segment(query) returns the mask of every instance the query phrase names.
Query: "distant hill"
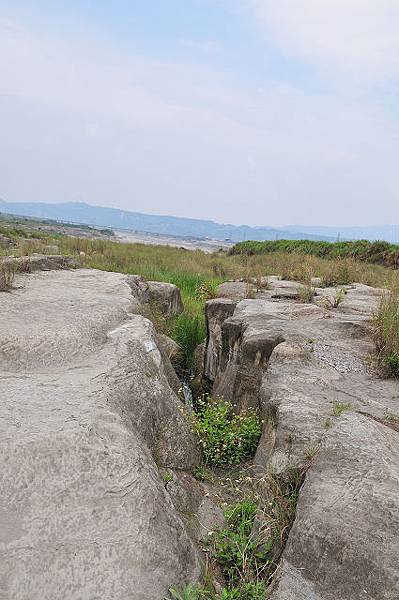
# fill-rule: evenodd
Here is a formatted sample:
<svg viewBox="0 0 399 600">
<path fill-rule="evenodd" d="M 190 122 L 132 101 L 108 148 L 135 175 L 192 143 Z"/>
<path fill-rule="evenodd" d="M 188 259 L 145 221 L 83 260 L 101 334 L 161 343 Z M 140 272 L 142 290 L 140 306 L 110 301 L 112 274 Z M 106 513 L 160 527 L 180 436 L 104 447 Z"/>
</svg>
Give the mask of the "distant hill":
<svg viewBox="0 0 399 600">
<path fill-rule="evenodd" d="M 192 237 L 203 239 L 207 238 L 237 242 L 250 239 L 259 241 L 281 239 L 294 239 L 331 240 L 332 238 L 324 234 L 300 232 L 291 229 L 287 230 L 268 227 L 252 227 L 244 225 L 237 226 L 228 224 L 221 224 L 208 220 L 193 219 L 170 216 L 151 215 L 112 208 L 94 206 L 79 202 L 71 202 L 60 204 L 32 203 L 11 203 L 0 200 L 0 212 L 10 214 L 98 226 L 175 236 Z"/>
<path fill-rule="evenodd" d="M 363 239 L 371 241 L 382 240 L 395 244 L 399 243 L 399 226 L 391 225 L 382 225 L 378 226 L 367 226 L 363 227 L 357 226 L 346 227 L 332 226 L 300 226 L 301 230 L 309 240 L 308 236 L 326 236 L 335 241 L 339 240 L 358 240 Z M 287 226 L 282 228 L 284 231 L 291 232 L 298 230 L 298 226 Z"/>
</svg>

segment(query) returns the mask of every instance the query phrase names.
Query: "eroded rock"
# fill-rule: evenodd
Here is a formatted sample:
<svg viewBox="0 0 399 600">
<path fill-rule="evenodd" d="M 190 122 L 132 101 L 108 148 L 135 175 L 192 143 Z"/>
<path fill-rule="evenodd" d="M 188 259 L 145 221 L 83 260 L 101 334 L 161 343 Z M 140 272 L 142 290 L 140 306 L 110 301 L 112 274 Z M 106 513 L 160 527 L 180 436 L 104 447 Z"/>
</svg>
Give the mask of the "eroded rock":
<svg viewBox="0 0 399 600">
<path fill-rule="evenodd" d="M 5 598 L 23 600 L 99 598 L 106 600 L 162 600 L 170 585 L 196 580 L 201 572 L 200 555 L 191 532 L 174 506 L 158 469 L 192 470 L 199 462 L 199 451 L 183 406 L 169 385 L 165 363 L 153 326 L 146 318 L 130 314 L 132 295 L 123 275 L 82 269 L 25 275 L 24 286 L 0 297 L 0 385 L 2 402 L 0 408 L 0 589 Z"/>
<path fill-rule="evenodd" d="M 8 264 L 15 266 L 16 270 L 21 270 L 22 272 L 41 271 L 46 271 L 62 269 L 78 268 L 80 265 L 74 256 L 66 255 L 59 255 L 57 254 L 53 255 L 35 254 L 35 253 L 28 256 L 16 257 L 6 257 L 1 259 L 1 263 Z"/>
<path fill-rule="evenodd" d="M 181 297 L 180 291 L 175 285 L 162 282 L 147 281 L 141 275 L 131 275 L 126 278 L 127 283 L 131 287 L 133 295 L 137 301 L 137 307 L 148 303 L 152 303 L 163 313 L 169 316 L 180 314 L 184 309 Z"/>
<path fill-rule="evenodd" d="M 301 303 L 275 296 L 277 287 L 288 289 L 281 281 L 271 280 L 266 291 L 253 300 L 244 300 L 238 303 L 232 314 L 216 321 L 216 333 L 220 350 L 213 364 L 216 368 L 213 392 L 235 402 L 239 411 L 259 404 L 264 420 L 264 430 L 255 459 L 258 477 L 265 480 L 264 503 L 269 501 L 272 488 L 267 486 L 268 476 L 285 483 L 294 475 L 301 484 L 297 514 L 274 581 L 273 600 L 391 600 L 399 596 L 397 557 L 399 553 L 399 435 L 385 418 L 385 414 L 399 414 L 399 388 L 396 380 L 383 379 L 374 371 L 370 357 L 375 350 L 368 321 L 377 307 L 383 291 L 358 284 L 346 287 L 345 297 L 336 308 Z M 338 293 L 340 288 L 316 291 L 321 295 Z M 282 551 L 281 545 L 275 549 L 275 557 Z M 212 338 L 212 321 L 208 338 Z M 263 517 L 261 510 L 256 521 Z"/>
</svg>

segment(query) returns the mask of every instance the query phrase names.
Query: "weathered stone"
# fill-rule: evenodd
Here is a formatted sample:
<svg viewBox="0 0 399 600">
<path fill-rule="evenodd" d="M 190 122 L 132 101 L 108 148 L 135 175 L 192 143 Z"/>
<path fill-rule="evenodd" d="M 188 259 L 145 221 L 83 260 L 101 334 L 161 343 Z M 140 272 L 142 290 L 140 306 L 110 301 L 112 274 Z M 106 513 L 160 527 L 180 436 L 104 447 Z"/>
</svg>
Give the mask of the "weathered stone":
<svg viewBox="0 0 399 600">
<path fill-rule="evenodd" d="M 173 284 L 161 282 L 148 281 L 149 293 L 149 301 L 155 303 L 162 308 L 163 312 L 170 316 L 180 314 L 184 309 L 179 288 Z"/>
<path fill-rule="evenodd" d="M 24 286 L 0 297 L 0 450 L 0 588 L 4 598 L 23 600 L 98 598 L 106 600 L 161 600 L 171 585 L 197 580 L 200 573 L 200 554 L 183 521 L 174 508 L 158 468 L 190 470 L 198 464 L 199 454 L 184 407 L 169 386 L 164 362 L 152 324 L 141 316 L 130 314 L 132 295 L 123 275 L 82 269 L 25 275 Z"/>
<path fill-rule="evenodd" d="M 272 600 L 295 600 L 299 598 L 319 600 L 365 600 L 396 600 L 399 596 L 398 552 L 399 548 L 399 502 L 398 498 L 399 480 L 399 457 L 398 434 L 381 424 L 359 414 L 349 413 L 339 419 L 332 430 L 326 434 L 313 465 L 309 470 L 299 498 L 296 519 L 285 550 L 281 571 L 281 582 Z"/>
<path fill-rule="evenodd" d="M 164 351 L 168 358 L 172 363 L 179 359 L 181 355 L 181 349 L 179 345 L 171 338 L 164 334 L 158 334 L 159 341 Z"/>
<path fill-rule="evenodd" d="M 293 281 L 278 280 L 269 283 L 269 288 L 272 292 L 271 297 L 275 299 L 296 299 L 300 298 L 301 291 L 304 289 L 304 285 L 300 283 Z"/>
<path fill-rule="evenodd" d="M 217 291 L 218 297 L 223 298 L 227 298 L 236 302 L 246 298 L 254 296 L 256 291 L 256 287 L 252 284 L 241 281 L 231 281 L 220 284 Z"/>
<path fill-rule="evenodd" d="M 219 505 L 219 498 L 210 490 L 203 485 L 196 481 L 192 475 L 179 471 L 172 471 L 172 480 L 165 486 L 176 509 L 182 517 L 191 535 L 194 540 L 206 540 L 210 532 L 214 531 L 219 528 L 224 528 L 226 524 L 223 512 Z"/>
<path fill-rule="evenodd" d="M 205 357 L 204 368 L 204 378 L 210 382 L 214 381 L 218 371 L 222 345 L 222 325 L 225 320 L 234 313 L 235 303 L 229 299 L 217 299 L 206 302 L 205 310 L 207 326 L 207 337 Z"/>
<path fill-rule="evenodd" d="M 363 285 L 348 286 L 344 301 L 334 311 L 312 304 L 303 304 L 286 300 L 274 301 L 272 289 L 261 298 L 239 302 L 233 315 L 222 322 L 220 347 L 215 378 L 214 393 L 227 396 L 238 404 L 238 409 L 260 403 L 265 424 L 255 460 L 258 477 L 265 479 L 264 502 L 269 501 L 271 490 L 266 486 L 269 473 L 285 482 L 295 473 L 305 475 L 305 482 L 300 490 L 297 516 L 280 564 L 272 596 L 272 600 L 392 600 L 399 597 L 397 558 L 399 551 L 399 436 L 386 418 L 386 414 L 399 414 L 398 381 L 381 379 L 372 369 L 368 358 L 375 349 L 370 333 L 369 320 L 376 308 L 383 292 Z"/>
<path fill-rule="evenodd" d="M 15 265 L 16 271 L 20 270 L 24 272 L 37 271 L 46 271 L 62 269 L 78 268 L 80 266 L 78 261 L 73 256 L 65 255 L 53 255 L 33 254 L 29 256 L 17 257 L 6 257 L 1 259 L 1 263 Z"/>
</svg>

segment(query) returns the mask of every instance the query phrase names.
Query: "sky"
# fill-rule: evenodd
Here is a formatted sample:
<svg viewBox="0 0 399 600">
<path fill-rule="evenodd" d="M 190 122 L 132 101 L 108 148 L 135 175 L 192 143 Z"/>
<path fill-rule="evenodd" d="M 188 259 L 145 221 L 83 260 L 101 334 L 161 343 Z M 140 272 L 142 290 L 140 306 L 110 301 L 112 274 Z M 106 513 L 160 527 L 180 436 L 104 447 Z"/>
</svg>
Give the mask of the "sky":
<svg viewBox="0 0 399 600">
<path fill-rule="evenodd" d="M 78 201 L 135 211 L 209 219 L 237 224 L 264 225 L 373 225 L 397 222 L 399 210 L 399 1 L 393 0 L 35 0 L 0 0 L 0 198 L 12 202 L 57 202 Z"/>
</svg>

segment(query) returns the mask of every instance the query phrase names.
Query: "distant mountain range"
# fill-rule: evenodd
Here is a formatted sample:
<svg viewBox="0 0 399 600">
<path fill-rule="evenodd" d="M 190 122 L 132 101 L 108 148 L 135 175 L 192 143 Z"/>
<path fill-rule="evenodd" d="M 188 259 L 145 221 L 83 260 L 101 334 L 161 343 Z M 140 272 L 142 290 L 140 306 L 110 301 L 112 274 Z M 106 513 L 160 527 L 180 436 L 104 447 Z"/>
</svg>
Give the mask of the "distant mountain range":
<svg viewBox="0 0 399 600">
<path fill-rule="evenodd" d="M 397 228 L 392 226 L 362 227 L 303 226 L 299 227 L 291 226 L 276 228 L 263 226 L 259 227 L 254 227 L 243 225 L 220 224 L 213 221 L 178 217 L 146 214 L 121 210 L 115 208 L 94 206 L 79 202 L 71 202 L 59 204 L 35 203 L 13 203 L 0 200 L 0 213 L 83 224 L 125 230 L 204 239 L 209 238 L 222 241 L 229 240 L 236 242 L 247 240 L 302 239 L 334 241 L 338 238 L 343 239 L 382 239 L 393 242 L 397 241 Z"/>
<path fill-rule="evenodd" d="M 226 224 L 221 224 L 208 220 L 193 219 L 170 216 L 151 215 L 111 208 L 95 206 L 79 202 L 71 202 L 60 204 L 32 203 L 11 203 L 0 200 L 0 213 L 70 222 L 125 230 L 204 239 L 209 238 L 217 240 L 230 240 L 234 242 L 246 240 L 271 240 L 284 238 L 293 239 L 301 239 L 306 238 L 318 240 L 323 239 L 332 239 L 327 236 L 315 234 L 305 234 L 301 232 L 291 231 L 286 231 L 269 227 L 252 227 L 244 225 L 238 226 Z"/>
</svg>

